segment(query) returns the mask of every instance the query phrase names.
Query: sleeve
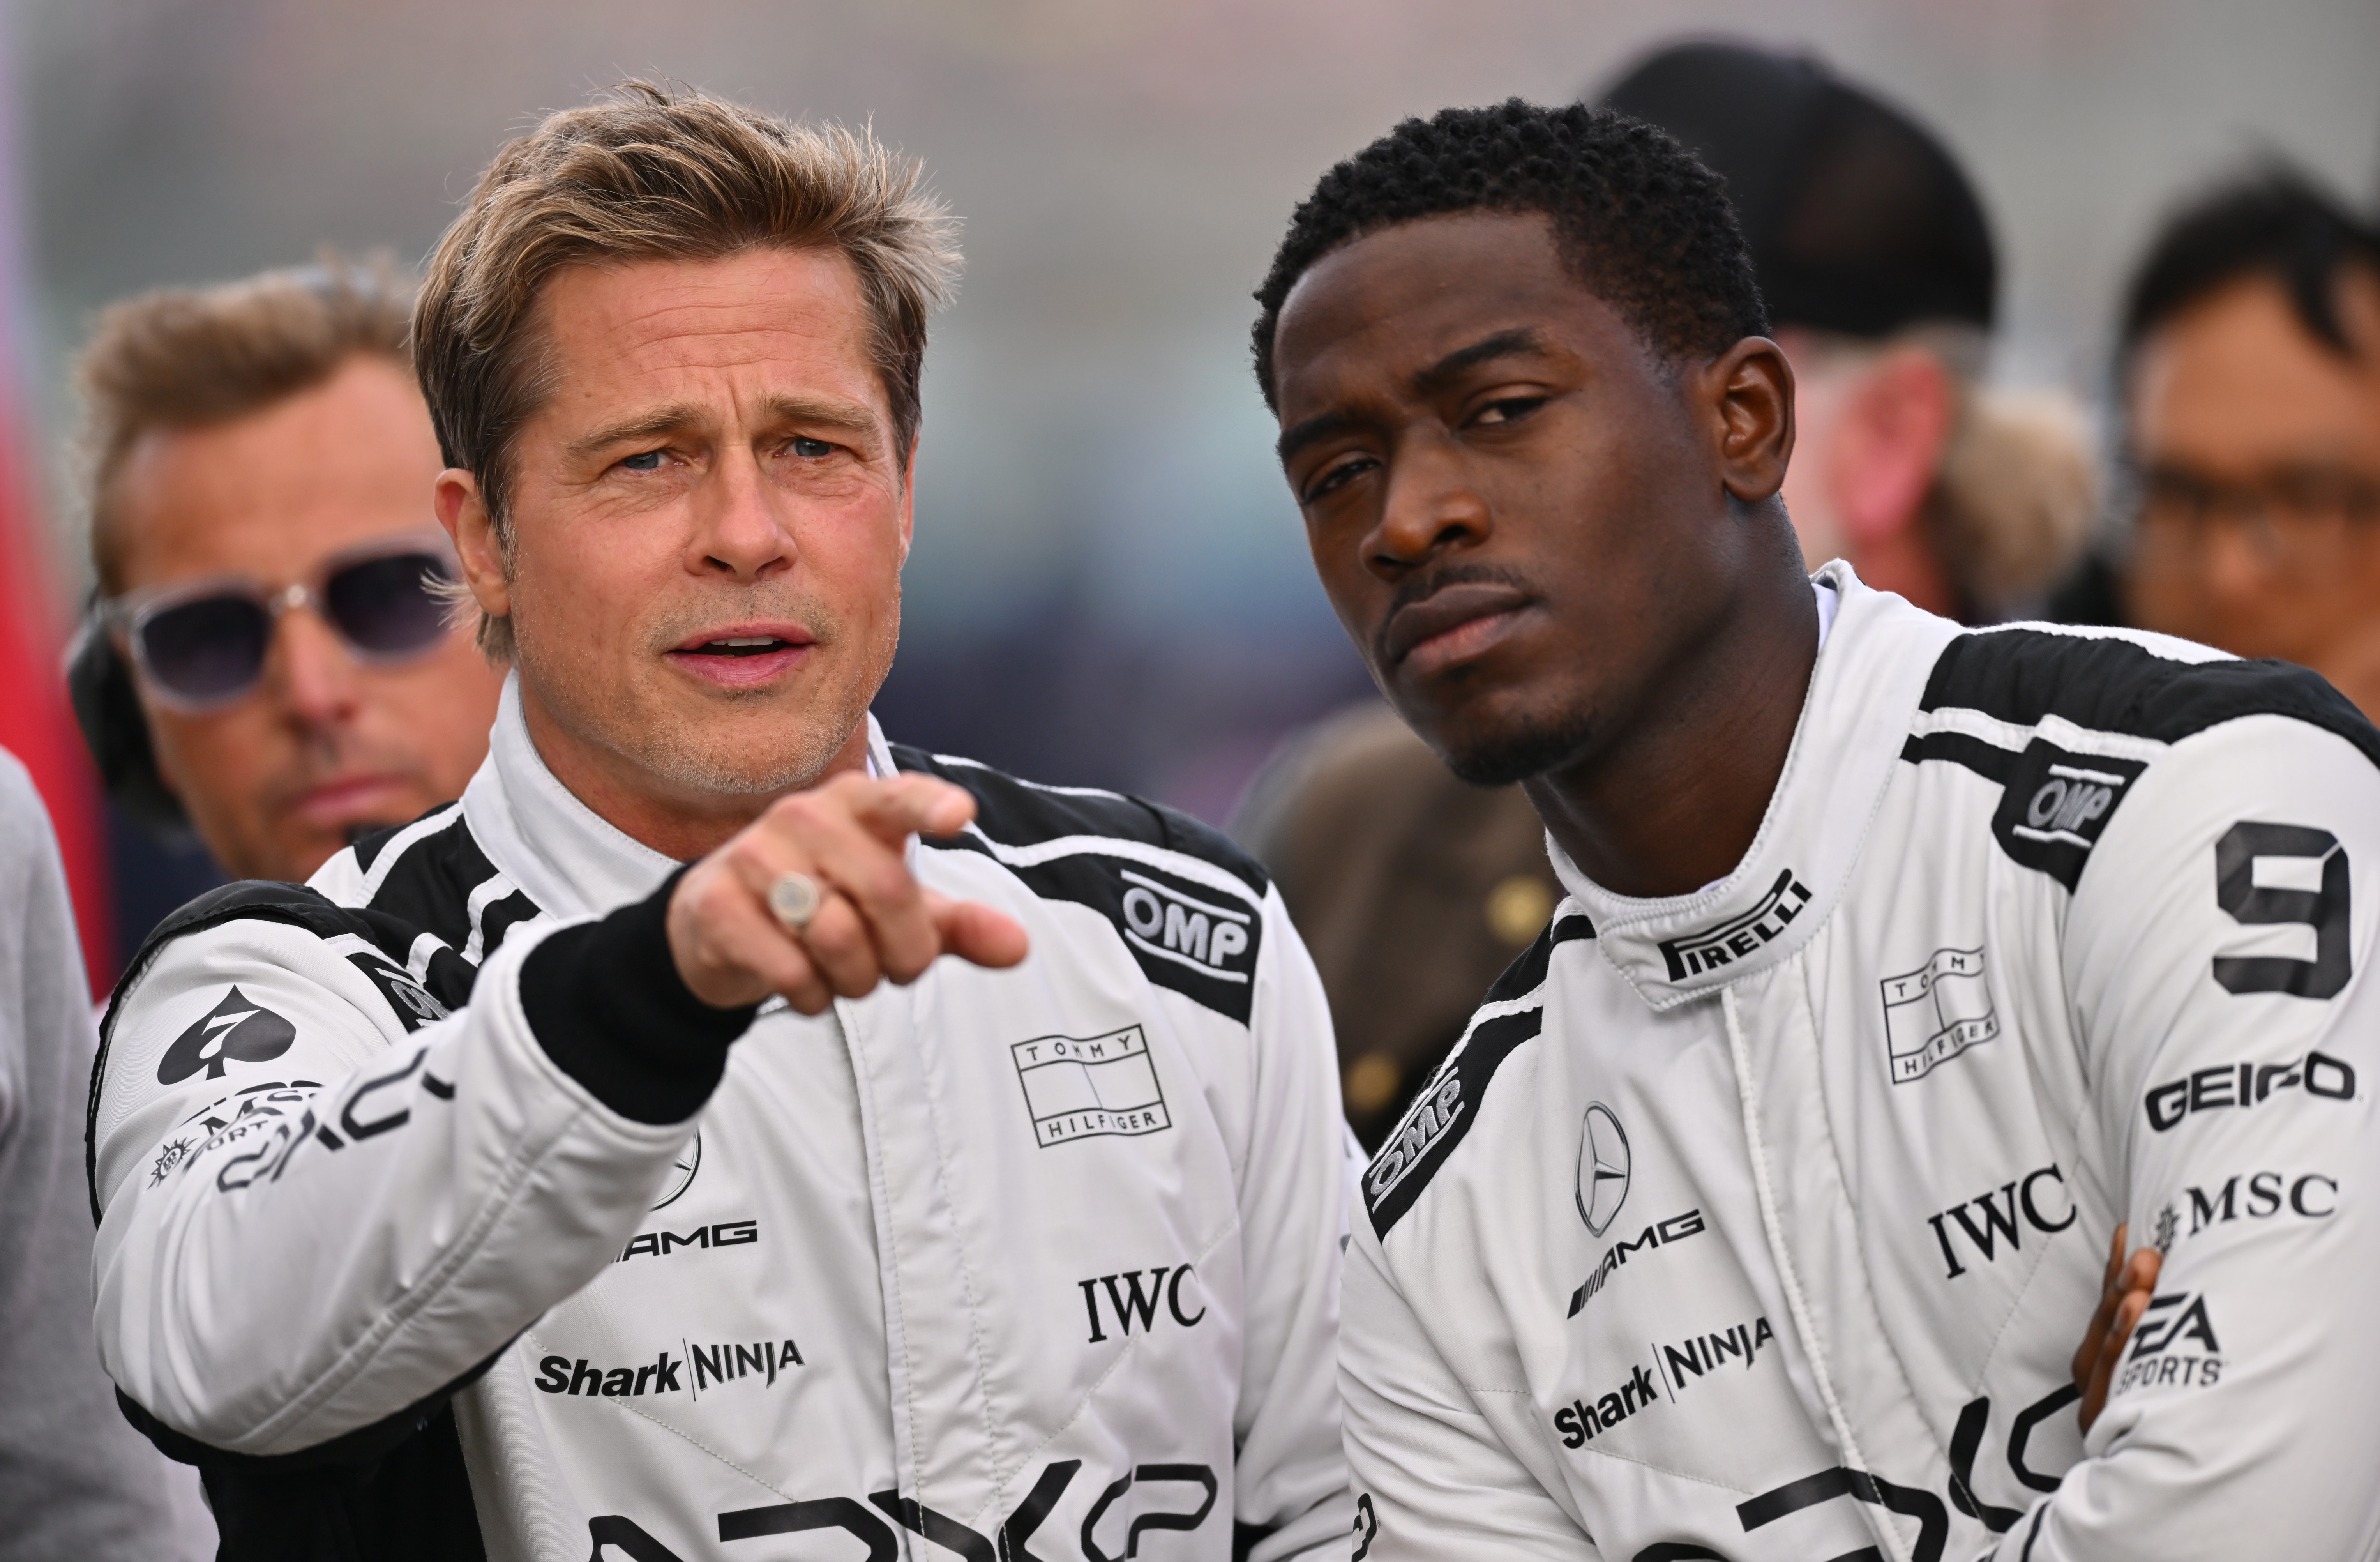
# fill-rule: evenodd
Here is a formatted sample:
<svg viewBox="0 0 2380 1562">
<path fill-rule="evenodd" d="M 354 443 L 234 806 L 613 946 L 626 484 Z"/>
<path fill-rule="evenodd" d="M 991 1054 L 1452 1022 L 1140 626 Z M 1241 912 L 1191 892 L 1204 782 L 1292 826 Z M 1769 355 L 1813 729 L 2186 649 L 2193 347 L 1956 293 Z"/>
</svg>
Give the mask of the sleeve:
<svg viewBox="0 0 2380 1562">
<path fill-rule="evenodd" d="M 2380 1339 L 2367 1304 L 2380 1275 L 2380 1126 L 2373 1122 L 2373 1086 L 2380 1078 L 2380 769 L 2345 738 L 2275 714 L 2233 720 L 2180 742 L 2139 774 L 2083 872 L 2066 930 L 2068 970 L 2107 1172 L 2134 1245 L 2164 1250 L 2162 1272 L 2147 1313 L 2123 1349 L 2107 1409 L 2087 1435 L 2084 1458 L 2009 1532 L 1997 1555 L 2010 1562 L 2098 1562 L 2155 1556 L 2364 1557 L 2380 1531 L 2380 1485 L 2372 1481 L 2372 1450 L 2380 1445 Z"/>
<path fill-rule="evenodd" d="M 1255 1063 L 1249 1146 L 1239 1194 L 1248 1300 L 1240 1390 L 1233 1431 L 1238 1448 L 1234 1519 L 1252 1562 L 1343 1554 L 1352 1517 L 1335 1377 L 1341 1271 L 1357 1153 L 1339 1108 L 1334 1043 L 1320 982 L 1275 890 L 1267 892 L 1263 947 L 1251 1020 Z"/>
<path fill-rule="evenodd" d="M 336 909 L 305 891 L 241 886 L 242 914 L 192 927 L 145 957 L 113 1011 L 91 1128 L 98 1346 L 103 1365 L 139 1413 L 174 1435 L 236 1455 L 282 1456 L 377 1436 L 371 1429 L 427 1413 L 544 1311 L 603 1270 L 644 1213 L 752 1012 L 707 1009 L 677 981 L 662 918 L 672 885 L 600 921 L 516 932 L 480 972 L 468 1006 L 450 1014 L 362 936 L 324 933 Z"/>
<path fill-rule="evenodd" d="M 1356 1496 L 1356 1557 L 1370 1562 L 1402 1562 L 1451 1557 L 1591 1562 L 1601 1553 L 1545 1490 L 1539 1476 L 1516 1458 L 1427 1335 L 1390 1273 L 1387 1258 L 1367 1223 L 1359 1219 L 1346 1269 L 1346 1320 L 1340 1356 L 1349 1463 Z"/>
</svg>

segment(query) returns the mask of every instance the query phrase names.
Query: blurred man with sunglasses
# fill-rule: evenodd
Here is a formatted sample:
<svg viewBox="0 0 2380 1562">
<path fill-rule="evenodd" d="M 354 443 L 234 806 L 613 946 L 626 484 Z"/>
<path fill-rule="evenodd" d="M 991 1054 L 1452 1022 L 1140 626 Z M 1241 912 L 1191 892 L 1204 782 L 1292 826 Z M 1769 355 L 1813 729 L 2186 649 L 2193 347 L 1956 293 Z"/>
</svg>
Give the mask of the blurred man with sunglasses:
<svg viewBox="0 0 2380 1562">
<path fill-rule="evenodd" d="M 501 680 L 463 634 L 451 632 L 438 585 L 456 578 L 451 547 L 432 519 L 429 495 L 442 462 L 407 350 L 409 298 L 384 275 L 333 262 L 198 291 L 160 291 L 117 305 L 103 316 L 79 372 L 88 408 L 93 555 L 100 593 L 72 667 L 77 709 L 113 795 L 144 824 L 189 826 L 233 877 L 301 882 L 363 830 L 403 823 L 458 795 L 485 753 Z"/>
<path fill-rule="evenodd" d="M 2247 655 L 2285 657 L 2320 672 L 2371 716 L 2380 716 L 2380 232 L 2296 177 L 2274 172 L 2216 190 L 2173 219 L 2141 265 L 2127 301 L 2119 361 L 2133 521 L 2121 602 L 2127 621 Z"/>
</svg>

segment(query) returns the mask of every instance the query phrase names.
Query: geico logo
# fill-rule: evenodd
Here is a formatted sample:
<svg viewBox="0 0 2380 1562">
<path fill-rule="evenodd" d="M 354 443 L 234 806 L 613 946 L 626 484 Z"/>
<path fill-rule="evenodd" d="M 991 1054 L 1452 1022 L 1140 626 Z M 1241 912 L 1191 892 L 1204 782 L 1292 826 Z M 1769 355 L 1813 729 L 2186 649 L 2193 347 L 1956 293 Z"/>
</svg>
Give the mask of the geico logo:
<svg viewBox="0 0 2380 1562">
<path fill-rule="evenodd" d="M 1433 1092 L 1417 1101 L 1366 1174 L 1367 1195 L 1376 1204 L 1417 1165 L 1427 1150 L 1447 1129 L 1463 1108 L 1461 1075 L 1450 1072 Z"/>
<path fill-rule="evenodd" d="M 1565 1447 L 1578 1448 L 1598 1433 L 1660 1401 L 1654 1377 L 1636 1364 L 1619 1390 L 1603 1395 L 1591 1406 L 1583 1399 L 1574 1399 L 1572 1405 L 1557 1411 L 1552 1420 Z"/>
<path fill-rule="evenodd" d="M 1698 1208 L 1645 1227 L 1635 1241 L 1618 1240 L 1608 1250 L 1593 1274 L 1572 1293 L 1566 1316 L 1575 1317 L 1588 1301 L 1597 1295 L 1616 1271 L 1625 1264 L 1631 1253 L 1658 1249 L 1704 1231 L 1706 1226 Z"/>
<path fill-rule="evenodd" d="M 1141 948 L 1190 964 L 1211 974 L 1231 975 L 1245 982 L 1245 974 L 1226 972 L 1223 968 L 1248 948 L 1250 914 L 1204 901 L 1128 870 L 1119 870 L 1128 885 L 1122 898 L 1128 934 Z"/>
<path fill-rule="evenodd" d="M 2134 1330 L 2131 1353 L 2113 1387 L 2118 1394 L 2131 1388 L 2171 1385 L 2207 1386 L 2218 1382 L 2223 1364 L 2221 1350 L 2204 1297 L 2201 1293 L 2180 1292 L 2154 1296 Z M 2192 1347 L 2199 1354 L 2180 1354 Z"/>
<path fill-rule="evenodd" d="M 1142 1333 L 1151 1332 L 1160 1302 L 1175 1323 L 1185 1327 L 1197 1325 L 1208 1313 L 1195 1288 L 1190 1295 L 1196 1311 L 1186 1312 L 1183 1294 L 1184 1281 L 1193 1278 L 1193 1268 L 1186 1264 L 1176 1267 L 1160 1266 L 1146 1271 L 1150 1281 L 1145 1293 L 1139 1270 L 1077 1281 L 1083 1294 L 1090 1328 L 1087 1343 L 1103 1342 L 1110 1336 L 1103 1331 L 1099 1292 L 1102 1287 L 1119 1334 L 1128 1336 L 1136 1319 Z"/>
<path fill-rule="evenodd" d="M 1749 958 L 1781 934 L 1810 901 L 1812 895 L 1789 868 L 1781 873 L 1755 907 L 1710 929 L 1659 944 L 1671 982 Z"/>
<path fill-rule="evenodd" d="M 2318 1098 L 2344 1101 L 2355 1098 L 2357 1075 L 2350 1063 L 2311 1050 L 2301 1061 L 2263 1065 L 2248 1062 L 2210 1067 L 2151 1088 L 2143 1100 L 2151 1128 L 2159 1133 L 2170 1129 L 2191 1114 L 2212 1109 L 2260 1105 L 2277 1090 L 2297 1088 Z"/>
<path fill-rule="evenodd" d="M 2285 1173 L 2264 1171 L 2246 1176 L 2245 1216 L 2256 1220 L 2274 1218 L 2285 1210 L 2301 1218 L 2325 1219 L 2336 1213 L 2338 1182 L 2322 1174 L 2303 1174 L 2292 1179 Z M 2240 1199 L 2241 1176 L 2228 1178 L 2214 1195 L 2194 1185 L 2186 1189 L 2191 1209 L 2190 1236 L 2193 1237 L 2208 1226 L 2238 1220 L 2242 1213 Z"/>
<path fill-rule="evenodd" d="M 635 1237 L 615 1262 L 625 1262 L 638 1255 L 668 1256 L 681 1247 L 712 1249 L 758 1243 L 757 1220 L 746 1219 L 697 1227 L 684 1236 L 665 1230 L 641 1233 Z"/>
<path fill-rule="evenodd" d="M 2014 833 L 2028 839 L 2063 842 L 2089 848 L 2095 842 L 2079 832 L 2106 814 L 2113 805 L 2116 788 L 2127 784 L 2128 777 L 2104 772 L 2052 763 L 2048 768 L 2050 779 L 2036 789 L 2027 805 L 2024 824 L 2011 826 Z"/>
<path fill-rule="evenodd" d="M 2004 1240 L 2006 1251 L 2021 1251 L 2022 1225 L 2027 1225 L 2046 1235 L 2054 1235 L 2074 1225 L 2078 1214 L 2070 1200 L 2064 1195 L 2062 1172 L 2055 1164 L 2035 1169 L 1995 1190 L 1927 1217 L 1947 1266 L 1947 1278 L 1956 1278 L 1965 1272 L 1945 1221 L 1954 1223 L 1986 1263 L 1996 1263 Z M 2043 1186 L 2049 1181 L 2059 1185 L 2055 1190 Z M 2065 1205 L 2061 1216 L 2055 1208 L 2058 1203 Z M 1970 1214 L 1971 1210 L 1980 1212 L 1980 1221 Z"/>
<path fill-rule="evenodd" d="M 1662 1346 L 1661 1361 L 1664 1373 L 1678 1392 L 1688 1388 L 1687 1373 L 1699 1377 L 1708 1371 L 1715 1370 L 1730 1360 L 1741 1360 L 1747 1372 L 1755 1365 L 1758 1348 L 1774 1341 L 1773 1331 L 1767 1318 L 1763 1317 L 1732 1326 L 1723 1334 L 1710 1333 L 1692 1337 L 1681 1344 Z"/>
</svg>

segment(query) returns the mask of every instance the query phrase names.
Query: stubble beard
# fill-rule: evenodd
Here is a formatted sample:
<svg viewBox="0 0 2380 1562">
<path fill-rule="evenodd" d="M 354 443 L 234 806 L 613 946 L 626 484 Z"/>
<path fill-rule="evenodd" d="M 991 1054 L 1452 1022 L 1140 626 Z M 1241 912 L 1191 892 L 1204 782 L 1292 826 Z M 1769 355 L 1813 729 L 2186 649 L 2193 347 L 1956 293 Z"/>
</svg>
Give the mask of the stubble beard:
<svg viewBox="0 0 2380 1562">
<path fill-rule="evenodd" d="M 1450 747 L 1440 754 L 1458 779 L 1481 787 L 1500 787 L 1525 781 L 1572 761 L 1586 748 L 1595 731 L 1592 717 L 1581 712 L 1555 717 L 1517 722 L 1459 750 Z"/>
<path fill-rule="evenodd" d="M 731 614 L 695 608 L 675 610 L 638 631 L 654 657 L 723 616 L 795 619 L 816 635 L 815 661 L 832 667 L 837 650 L 854 650 L 833 684 L 810 683 L 795 697 L 782 689 L 716 690 L 692 720 L 685 719 L 685 704 L 632 685 L 623 690 L 603 688 L 586 678 L 566 657 L 548 657 L 540 635 L 521 630 L 516 602 L 515 655 L 521 677 L 535 684 L 546 707 L 578 735 L 650 775 L 665 793 L 724 798 L 767 796 L 808 788 L 820 781 L 862 723 L 892 661 L 899 627 L 898 600 L 870 645 L 849 646 L 856 635 L 814 598 L 757 593 Z M 799 719 L 767 721 L 765 712 L 797 701 Z"/>
</svg>

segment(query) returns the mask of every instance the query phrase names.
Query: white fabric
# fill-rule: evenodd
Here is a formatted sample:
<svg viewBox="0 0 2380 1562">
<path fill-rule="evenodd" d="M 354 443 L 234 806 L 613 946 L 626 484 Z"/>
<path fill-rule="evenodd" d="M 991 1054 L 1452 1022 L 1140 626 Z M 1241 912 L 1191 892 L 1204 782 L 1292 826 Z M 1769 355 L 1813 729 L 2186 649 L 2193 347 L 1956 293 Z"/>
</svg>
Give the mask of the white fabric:
<svg viewBox="0 0 2380 1562">
<path fill-rule="evenodd" d="M 1238 886 L 1248 1023 L 1148 979 L 1107 913 L 1039 892 L 983 851 L 921 846 L 912 859 L 929 887 L 997 906 L 1026 924 L 1035 953 L 1014 972 L 941 961 L 923 978 L 807 1019 L 772 1002 L 732 1050 L 724 1080 L 694 1122 L 653 1127 L 612 1112 L 552 1062 L 527 1024 L 516 984 L 526 953 L 562 923 L 648 895 L 674 865 L 597 819 L 540 763 L 508 688 L 488 760 L 460 804 L 471 844 L 542 911 L 509 931 L 455 1015 L 411 1031 L 369 943 L 265 920 L 234 920 L 169 943 L 118 1010 L 98 1119 L 100 1348 L 116 1382 L 167 1426 L 226 1451 L 298 1454 L 423 1399 L 499 1349 L 493 1368 L 454 1400 L 477 1512 L 492 1558 L 582 1562 L 625 1521 L 675 1557 L 848 1557 L 871 1532 L 916 1556 L 942 1554 L 892 1520 L 894 1493 L 991 1541 L 1038 1492 L 1056 1498 L 1019 1544 L 1071 1556 L 1082 1537 L 1122 1558 L 1139 1518 L 1201 1518 L 1142 1549 L 1222 1561 L 1241 1522 L 1260 1531 L 1259 1559 L 1339 1549 L 1350 1521 L 1331 1365 L 1348 1169 L 1326 1007 L 1281 901 L 1187 852 L 1086 836 L 1068 848 L 1090 874 L 1135 870 Z M 1129 1032 L 1144 1047 L 1171 1124 L 1040 1143 L 1016 1047 Z M 166 1051 L 233 986 L 296 1026 L 285 1053 L 167 1082 Z M 385 845 L 367 873 L 346 852 L 314 881 L 334 903 L 361 906 L 404 880 L 399 856 L 455 841 L 450 812 Z M 726 1542 L 721 1516 L 808 1504 L 775 1541 Z M 420 935 L 413 979 L 455 939 Z M 470 895 L 473 941 L 502 897 Z M 871 728 L 871 765 L 890 775 L 895 759 Z"/>
<path fill-rule="evenodd" d="M 2009 1562 L 2373 1555 L 2380 1502 L 2367 1467 L 2380 1434 L 2380 1356 L 2363 1299 L 2380 1278 L 2380 1127 L 2369 1119 L 2379 1073 L 2380 770 L 2337 732 L 2270 713 L 2225 720 L 2168 742 L 2066 718 L 1919 706 L 1931 671 L 1959 631 L 1832 567 L 1841 599 L 1779 789 L 1740 869 L 1697 894 L 1659 902 L 1613 897 L 1556 855 L 1568 895 L 1537 964 L 1491 1006 L 1371 1172 L 1350 1259 L 1342 1357 L 1351 1459 L 1373 1561 L 1421 1557 L 2007 1558 Z M 2083 1443 L 2067 1376 L 2117 1221 L 2168 1250 L 2150 1323 L 2132 1339 L 2108 1408 Z M 2053 834 L 2074 782 L 2032 766 L 2054 762 L 2114 779 L 2123 798 L 2074 826 L 2087 861 L 2074 888 L 2010 855 L 2001 785 L 1963 763 L 1902 756 L 1912 738 L 1948 733 L 2009 776 L 2007 827 Z M 2354 973 L 2333 996 L 2225 986 L 2216 962 L 2252 955 L 2313 961 L 2328 946 Z M 2326 832 L 2336 849 L 2265 837 L 2248 867 L 2217 869 L 2217 848 L 2241 821 Z M 2203 662 L 2205 650 L 2134 635 L 2152 657 Z M 2252 905 L 2240 873 L 2301 898 Z M 1680 953 L 1732 923 L 1707 968 Z M 2241 1065 L 2263 1099 L 2236 1110 Z"/>
</svg>

